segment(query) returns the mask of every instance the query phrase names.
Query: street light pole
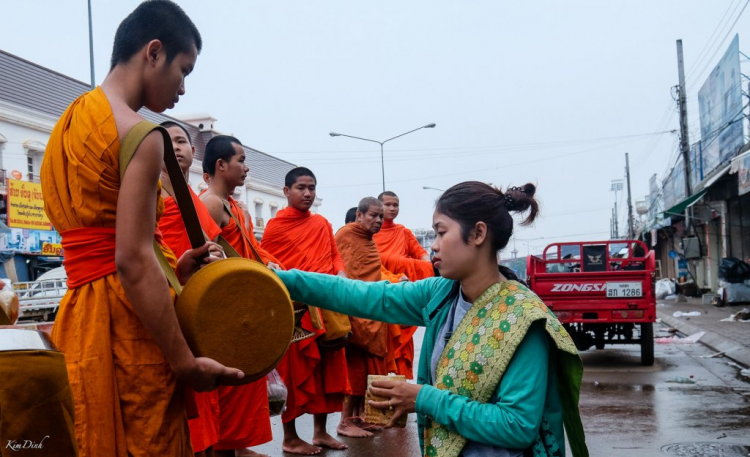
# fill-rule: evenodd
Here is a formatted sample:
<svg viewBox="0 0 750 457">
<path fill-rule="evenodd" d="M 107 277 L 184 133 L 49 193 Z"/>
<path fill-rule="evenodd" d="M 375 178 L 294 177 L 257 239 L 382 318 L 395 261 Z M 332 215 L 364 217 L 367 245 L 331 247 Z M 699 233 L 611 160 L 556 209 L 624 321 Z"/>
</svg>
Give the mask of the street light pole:
<svg viewBox="0 0 750 457">
<path fill-rule="evenodd" d="M 383 141 L 379 141 L 355 136 L 333 132 L 328 133 L 331 137 L 335 137 L 339 136 L 371 142 L 378 143 L 381 149 L 381 162 L 382 182 L 383 192 L 385 192 L 384 162 L 384 144 L 390 141 L 401 137 L 419 130 L 426 128 L 432 128 L 436 127 L 436 123 L 432 123 L 417 128 L 393 137 Z"/>
<path fill-rule="evenodd" d="M 435 190 L 441 192 L 445 192 L 445 190 L 427 186 L 426 186 L 421 187 L 425 190 Z"/>
<path fill-rule="evenodd" d="M 92 21 L 92 17 L 91 0 L 88 0 L 88 14 L 89 36 L 90 58 L 90 66 L 91 90 L 95 89 L 96 85 L 95 81 L 94 64 L 93 39 Z"/>
</svg>

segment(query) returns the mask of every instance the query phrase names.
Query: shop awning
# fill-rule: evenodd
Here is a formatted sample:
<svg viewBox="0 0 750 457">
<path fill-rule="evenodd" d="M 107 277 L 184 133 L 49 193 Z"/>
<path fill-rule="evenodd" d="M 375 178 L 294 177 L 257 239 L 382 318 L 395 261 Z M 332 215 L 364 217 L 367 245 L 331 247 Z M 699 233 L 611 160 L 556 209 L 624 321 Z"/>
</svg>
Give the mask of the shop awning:
<svg viewBox="0 0 750 457">
<path fill-rule="evenodd" d="M 703 186 L 704 190 L 709 188 L 730 171 L 731 165 L 732 164 L 729 164 L 715 174 L 704 183 Z"/>
<path fill-rule="evenodd" d="M 703 183 L 699 184 L 703 188 L 688 198 L 668 209 L 663 213 L 665 217 L 683 216 L 686 209 L 692 206 L 696 203 L 707 193 L 711 186 L 721 179 L 723 177 L 730 171 L 731 165 L 728 164 L 717 172 Z"/>
<path fill-rule="evenodd" d="M 683 216 L 686 209 L 692 206 L 700 200 L 708 191 L 708 189 L 703 189 L 688 198 L 668 209 L 664 213 L 664 217 Z"/>
</svg>

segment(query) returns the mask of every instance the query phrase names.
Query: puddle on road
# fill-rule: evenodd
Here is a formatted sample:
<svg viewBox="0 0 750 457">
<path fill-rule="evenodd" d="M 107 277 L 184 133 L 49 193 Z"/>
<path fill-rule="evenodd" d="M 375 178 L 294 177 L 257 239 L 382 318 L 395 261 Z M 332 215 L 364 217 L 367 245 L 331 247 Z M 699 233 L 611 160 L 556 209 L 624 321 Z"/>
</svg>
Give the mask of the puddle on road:
<svg viewBox="0 0 750 457">
<path fill-rule="evenodd" d="M 659 384 L 655 386 L 650 384 L 628 384 L 597 382 L 583 382 L 581 390 L 581 412 L 585 418 L 584 423 L 587 433 L 618 433 L 648 436 L 660 435 L 666 431 L 688 433 L 708 431 L 712 434 L 722 432 L 733 435 L 750 429 L 750 404 L 732 388 L 721 386 L 681 385 Z"/>
<path fill-rule="evenodd" d="M 603 391 L 612 392 L 655 392 L 655 386 L 648 384 L 640 385 L 642 384 L 620 384 L 601 382 L 593 381 L 595 382 L 584 382 L 581 386 L 581 392 L 599 392 Z"/>
<path fill-rule="evenodd" d="M 666 454 L 671 456 L 688 457 L 747 457 L 750 453 L 750 446 L 726 443 L 704 442 L 696 442 L 694 443 L 676 443 L 667 445 L 662 447 L 661 451 Z"/>
<path fill-rule="evenodd" d="M 680 414 L 682 426 L 686 428 L 708 429 L 718 432 L 744 431 L 750 429 L 750 404 L 731 387 L 711 386 L 688 385 L 670 387 L 666 390 L 675 396 L 673 401 Z M 742 455 L 747 457 L 747 453 Z"/>
</svg>

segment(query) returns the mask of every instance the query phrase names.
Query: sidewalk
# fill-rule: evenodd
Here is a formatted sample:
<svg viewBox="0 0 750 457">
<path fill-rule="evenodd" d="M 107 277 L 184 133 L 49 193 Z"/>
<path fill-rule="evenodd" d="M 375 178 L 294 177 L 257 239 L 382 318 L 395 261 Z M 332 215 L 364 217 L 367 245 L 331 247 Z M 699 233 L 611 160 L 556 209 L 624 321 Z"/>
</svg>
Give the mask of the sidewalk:
<svg viewBox="0 0 750 457">
<path fill-rule="evenodd" d="M 750 304 L 744 304 L 733 306 L 718 307 L 702 304 L 702 300 L 698 298 L 687 298 L 687 302 L 677 302 L 673 300 L 661 300 L 657 302 L 657 316 L 664 323 L 687 335 L 691 335 L 702 331 L 706 333 L 699 341 L 717 352 L 724 352 L 726 356 L 745 366 L 750 366 L 750 322 L 721 322 L 721 320 L 739 312 L 744 308 L 750 308 Z M 699 311 L 702 315 L 693 317 L 674 317 L 673 315 L 676 311 L 689 312 Z"/>
</svg>

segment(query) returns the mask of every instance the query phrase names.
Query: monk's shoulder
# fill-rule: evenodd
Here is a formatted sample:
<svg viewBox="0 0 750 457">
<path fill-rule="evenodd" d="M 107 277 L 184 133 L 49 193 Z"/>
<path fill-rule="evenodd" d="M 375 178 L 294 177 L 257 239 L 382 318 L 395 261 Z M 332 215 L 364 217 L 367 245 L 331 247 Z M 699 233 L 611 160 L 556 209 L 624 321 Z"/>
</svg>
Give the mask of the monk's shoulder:
<svg viewBox="0 0 750 457">
<path fill-rule="evenodd" d="M 405 236 L 410 237 L 414 237 L 412 230 L 403 225 L 399 224 L 400 229 Z"/>
<path fill-rule="evenodd" d="M 313 214 L 310 219 L 313 224 L 318 227 L 324 228 L 328 233 L 328 231 L 332 232 L 332 226 L 330 222 L 323 216 L 319 214 Z"/>
</svg>

